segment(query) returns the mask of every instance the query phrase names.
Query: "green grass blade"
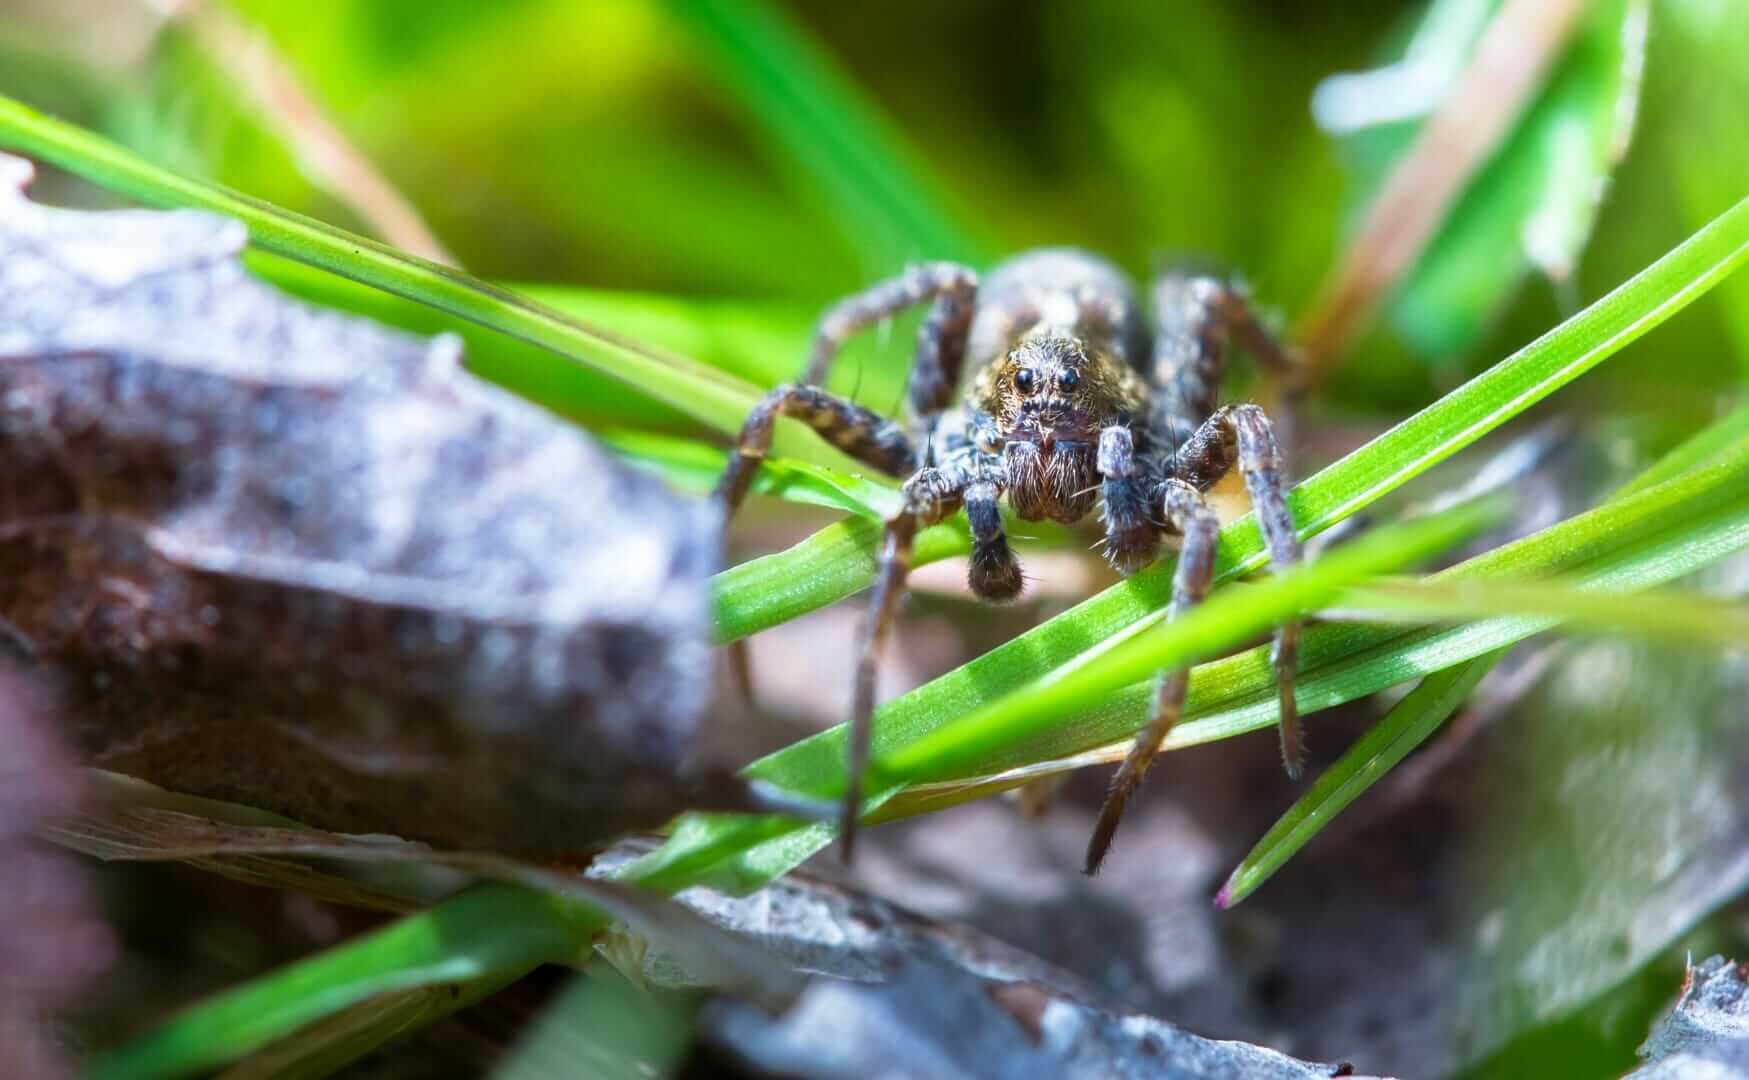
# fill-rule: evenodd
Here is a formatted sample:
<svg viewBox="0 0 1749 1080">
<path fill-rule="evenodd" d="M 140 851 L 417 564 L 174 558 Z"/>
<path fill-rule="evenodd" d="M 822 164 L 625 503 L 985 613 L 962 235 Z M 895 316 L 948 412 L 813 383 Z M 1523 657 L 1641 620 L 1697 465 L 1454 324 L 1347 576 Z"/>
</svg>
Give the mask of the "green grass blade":
<svg viewBox="0 0 1749 1080">
<path fill-rule="evenodd" d="M 1343 809 L 1429 737 L 1499 663 L 1509 649 L 1503 648 L 1431 674 L 1334 764 L 1293 805 L 1235 869 L 1215 900 L 1219 906 L 1229 907 L 1257 889 Z M 1615 495 L 1617 500 L 1645 491 L 1730 452 L 1733 446 L 1749 440 L 1749 406 L 1744 406 L 1707 426 L 1645 469 Z M 1630 598 L 1602 597 L 1565 587 L 1557 599 L 1562 603 L 1603 601 L 1609 615 L 1630 622 L 1652 598 L 1642 594 Z M 1692 600 L 1661 600 L 1656 603 L 1677 605 L 1676 610 L 1666 613 L 1686 630 L 1706 634 L 1716 628 Z M 1490 590 L 1525 588 L 1471 579 L 1458 584 Z M 1450 582 L 1423 582 L 1423 588 L 1449 587 Z M 1539 614 L 1575 614 L 1569 606 L 1564 612 L 1543 610 Z M 1743 618 L 1741 608 L 1731 608 L 1739 621 Z"/>
<path fill-rule="evenodd" d="M 1749 404 L 1745 404 L 1710 424 L 1685 440 L 1628 482 L 1617 494 L 1617 498 L 1657 485 L 1729 453 L 1732 446 L 1749 436 Z"/>
<path fill-rule="evenodd" d="M 1740 443 L 1729 460 L 1662 484 L 1471 560 L 1435 577 L 1446 582 L 1494 576 L 1526 577 L 1565 571 L 1573 585 L 1603 592 L 1626 592 L 1664 585 L 1749 544 L 1749 442 Z M 1362 625 L 1316 626 L 1305 635 L 1300 699 L 1303 711 L 1327 708 L 1472 658 L 1556 626 L 1560 619 L 1543 614 L 1500 617 L 1448 628 L 1404 630 Z M 1189 719 L 1168 738 L 1168 746 L 1195 745 L 1267 726 L 1272 722 L 1267 666 L 1262 649 L 1201 667 L 1192 680 Z M 1118 736 L 1140 725 L 1140 702 L 1126 710 L 1133 715 Z"/>
<path fill-rule="evenodd" d="M 1260 886 L 1338 814 L 1431 735 L 1467 698 L 1505 650 L 1430 675 L 1319 777 L 1247 855 L 1216 895 L 1217 907 L 1232 907 Z"/>
<path fill-rule="evenodd" d="M 858 245 L 871 275 L 894 273 L 911 260 L 950 259 L 982 264 L 988 255 L 969 228 L 947 210 L 920 159 L 880 111 L 786 13 L 762 0 L 670 0 L 667 9 L 703 43 L 729 88 L 775 144 L 825 196 L 833 216 Z"/>
<path fill-rule="evenodd" d="M 856 517 L 828 526 L 784 551 L 744 562 L 712 578 L 717 642 L 731 642 L 815 610 L 862 590 L 872 578 L 877 563 L 876 550 L 883 526 L 867 517 Z M 914 543 L 913 565 L 921 565 L 970 552 L 970 535 L 963 516 L 920 531 Z"/>
<path fill-rule="evenodd" d="M 1492 501 L 1459 507 L 1445 513 L 1381 529 L 1310 564 L 1282 571 L 1264 584 L 1219 593 L 1183 617 L 1124 640 L 1091 659 L 940 728 L 893 753 L 874 759 L 869 771 L 876 783 L 939 779 L 979 772 L 992 747 L 1027 740 L 1038 729 L 1158 672 L 1180 668 L 1236 645 L 1286 620 L 1324 607 L 1349 584 L 1387 573 L 1435 555 L 1480 530 L 1503 513 L 1504 504 Z"/>
<path fill-rule="evenodd" d="M 1345 591 L 1336 603 L 1343 609 L 1380 613 L 1410 621 L 1432 622 L 1455 621 L 1510 614 L 1546 615 L 1559 619 L 1564 627 L 1630 633 L 1682 643 L 1729 646 L 1749 641 L 1749 608 L 1703 596 L 1645 593 L 1628 596 L 1603 595 L 1574 588 L 1559 579 L 1548 583 L 1477 581 L 1440 582 L 1386 579 Z"/>
<path fill-rule="evenodd" d="M 104 1055 L 92 1064 L 90 1074 L 99 1080 L 188 1076 L 231 1060 L 379 993 L 439 983 L 460 983 L 519 974 L 547 962 L 568 962 L 588 949 L 590 931 L 603 924 L 578 915 L 578 905 L 520 887 L 492 884 L 475 887 L 428 911 L 401 920 L 362 939 L 286 967 L 190 1009 L 137 1040 Z"/>
<path fill-rule="evenodd" d="M 328 1077 L 390 1042 L 476 1004 L 519 979 L 524 972 L 511 970 L 457 984 L 428 984 L 409 989 L 378 994 L 301 1028 L 244 1058 L 221 1074 L 227 1080 L 250 1080 Z"/>
<path fill-rule="evenodd" d="M 151 164 L 99 136 L 41 114 L 12 99 L 0 96 L 0 148 L 35 156 L 151 206 L 203 208 L 243 222 L 255 247 L 432 307 L 546 349 L 608 375 L 718 431 L 735 432 L 761 392 L 755 386 L 723 372 L 580 321 L 510 291 L 219 186 L 180 176 Z M 774 444 L 775 454 L 843 464 L 845 459 L 835 454 L 822 456 L 823 444 L 792 421 L 785 421 Z"/>
</svg>

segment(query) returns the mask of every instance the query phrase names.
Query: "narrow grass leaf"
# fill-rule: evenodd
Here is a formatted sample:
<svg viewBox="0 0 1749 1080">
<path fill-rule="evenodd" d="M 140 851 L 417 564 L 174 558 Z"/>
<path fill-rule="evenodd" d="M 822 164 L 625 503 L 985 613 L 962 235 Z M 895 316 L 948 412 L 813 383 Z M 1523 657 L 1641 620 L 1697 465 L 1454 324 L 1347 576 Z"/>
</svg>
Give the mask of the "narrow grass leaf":
<svg viewBox="0 0 1749 1080">
<path fill-rule="evenodd" d="M 753 492 L 801 503 L 841 510 L 880 521 L 898 509 L 900 502 L 897 490 L 890 482 L 881 482 L 861 474 L 849 474 L 812 463 L 784 458 L 767 458 L 761 465 L 752 483 Z M 693 440 L 634 430 L 595 431 L 596 437 L 630 463 L 655 473 L 677 488 L 699 494 L 711 494 L 722 475 L 729 455 L 725 451 Z"/>
<path fill-rule="evenodd" d="M 554 897 L 515 886 L 489 884 L 475 887 L 426 912 L 410 916 L 343 947 L 323 952 L 209 1000 L 93 1062 L 88 1073 L 99 1080 L 188 1076 L 235 1059 L 300 1028 L 378 994 L 427 985 L 516 976 L 546 962 L 565 962 L 587 948 L 589 927 L 564 916 L 565 903 Z"/>
<path fill-rule="evenodd" d="M 1493 662 L 1504 650 L 1430 675 L 1319 777 L 1246 856 L 1216 896 L 1217 907 L 1231 907 L 1254 891 L 1338 814 L 1434 732 L 1459 707 L 1493 666 Z"/>
<path fill-rule="evenodd" d="M 760 391 L 742 379 L 570 317 L 520 295 L 446 267 L 412 257 L 371 240 L 213 184 L 177 175 L 147 162 L 99 136 L 46 116 L 14 100 L 0 95 L 0 148 L 32 155 L 152 206 L 201 208 L 238 220 L 247 227 L 251 243 L 261 249 L 432 307 L 546 349 L 608 375 L 720 432 L 736 432 Z M 842 457 L 822 456 L 823 444 L 786 419 L 773 446 L 776 454 L 842 464 Z"/>
<path fill-rule="evenodd" d="M 874 760 L 870 774 L 884 780 L 929 780 L 975 772 L 993 746 L 1024 741 L 1040 728 L 1124 687 L 1219 653 L 1283 621 L 1324 607 L 1347 585 L 1399 569 L 1448 549 L 1500 517 L 1504 504 L 1491 501 L 1457 507 L 1444 513 L 1383 528 L 1308 565 L 1284 570 L 1263 584 L 1221 592 L 1181 618 L 1125 640 L 1097 656 L 949 724 L 899 750 Z"/>
<path fill-rule="evenodd" d="M 1680 642 L 1731 646 L 1749 642 L 1749 607 L 1697 595 L 1685 596 L 1661 593 L 1605 594 L 1579 589 L 1562 581 L 1532 582 L 1480 580 L 1440 582 L 1386 579 L 1345 591 L 1337 603 L 1342 609 L 1378 613 L 1405 621 L 1457 621 L 1507 614 L 1547 615 L 1561 620 L 1563 627 L 1628 633 Z"/>
<path fill-rule="evenodd" d="M 982 263 L 985 253 L 968 228 L 946 209 L 919 158 L 874 104 L 788 14 L 763 0 L 671 0 L 666 7 L 701 43 L 730 90 L 771 139 L 827 199 L 833 220 L 841 222 L 861 251 L 871 274 L 892 273 L 916 259 L 951 259 Z"/>
</svg>

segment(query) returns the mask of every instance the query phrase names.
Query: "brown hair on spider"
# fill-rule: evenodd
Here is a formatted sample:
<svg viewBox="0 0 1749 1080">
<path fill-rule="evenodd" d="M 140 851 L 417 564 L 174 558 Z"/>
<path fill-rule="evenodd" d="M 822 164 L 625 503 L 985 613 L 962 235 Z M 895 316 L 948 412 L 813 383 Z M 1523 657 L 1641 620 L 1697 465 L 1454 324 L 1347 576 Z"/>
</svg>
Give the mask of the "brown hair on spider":
<svg viewBox="0 0 1749 1080">
<path fill-rule="evenodd" d="M 1006 443 L 1010 503 L 1024 520 L 1051 519 L 1067 523 L 1078 521 L 1092 509 L 1098 492 L 1097 445 L 1102 428 L 1125 420 L 1144 403 L 1138 378 L 1124 361 L 1080 338 L 1044 333 L 1024 338 L 991 364 L 984 376 L 981 407 L 991 416 Z"/>
</svg>

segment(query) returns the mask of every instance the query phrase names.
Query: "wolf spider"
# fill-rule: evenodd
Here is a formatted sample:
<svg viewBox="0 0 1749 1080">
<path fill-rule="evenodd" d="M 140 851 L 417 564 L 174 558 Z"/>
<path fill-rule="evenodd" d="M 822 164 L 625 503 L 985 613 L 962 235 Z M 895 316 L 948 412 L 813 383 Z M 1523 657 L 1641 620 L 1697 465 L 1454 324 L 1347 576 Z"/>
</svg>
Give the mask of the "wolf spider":
<svg viewBox="0 0 1749 1080">
<path fill-rule="evenodd" d="M 973 270 L 951 263 L 924 264 L 836 304 L 819 321 L 802 381 L 774 389 L 752 410 L 716 492 L 726 523 L 747 492 L 780 415 L 794 417 L 859 462 L 904 479 L 901 509 L 887 521 L 868 616 L 860 641 L 848 746 L 848 780 L 839 831 L 848 860 L 861 801 L 877 660 L 893 623 L 918 529 L 965 509 L 973 539 L 968 581 L 974 594 L 992 601 L 1013 600 L 1022 590 L 1023 574 L 1005 536 L 997 501 L 1005 496 L 1020 519 L 1077 523 L 1101 503 L 1107 559 L 1126 576 L 1151 564 L 1168 538 L 1180 545 L 1169 616 L 1176 619 L 1203 599 L 1211 583 L 1219 521 L 1203 497 L 1236 463 L 1252 499 L 1271 560 L 1279 567 L 1299 560 L 1299 541 L 1284 499 L 1283 469 L 1270 421 L 1256 404 L 1218 405 L 1229 339 L 1236 339 L 1271 376 L 1291 376 L 1292 357 L 1255 318 L 1242 291 L 1219 277 L 1186 271 L 1167 271 L 1154 282 L 1151 326 L 1129 278 L 1100 257 L 1067 249 L 1025 253 L 998 266 L 981 284 Z M 925 301 L 934 301 L 920 331 L 908 392 L 912 420 L 909 428 L 821 388 L 835 354 L 852 333 Z M 1182 709 L 1189 672 L 1162 672 L 1155 686 L 1151 716 L 1113 779 L 1086 855 L 1085 873 L 1097 871 L 1128 801 Z M 1289 623 L 1276 631 L 1272 656 L 1279 689 L 1281 749 L 1288 774 L 1297 778 L 1302 752 L 1293 693 L 1299 626 Z M 969 358 L 972 362 L 958 406 L 952 402 Z"/>
</svg>

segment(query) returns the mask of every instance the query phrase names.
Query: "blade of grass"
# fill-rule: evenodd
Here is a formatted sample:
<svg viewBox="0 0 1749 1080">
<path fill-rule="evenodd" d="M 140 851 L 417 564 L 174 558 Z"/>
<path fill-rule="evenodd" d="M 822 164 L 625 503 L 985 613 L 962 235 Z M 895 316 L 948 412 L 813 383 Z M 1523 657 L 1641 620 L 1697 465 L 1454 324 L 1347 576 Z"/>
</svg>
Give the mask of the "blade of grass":
<svg viewBox="0 0 1749 1080">
<path fill-rule="evenodd" d="M 426 985 L 515 977 L 545 962 L 568 962 L 588 949 L 590 931 L 600 927 L 561 899 L 518 887 L 490 884 L 472 888 L 428 911 L 411 916 L 340 948 L 323 952 L 216 997 L 170 1020 L 140 1039 L 93 1061 L 88 1074 L 99 1080 L 185 1076 L 222 1064 L 374 995 Z M 571 909 L 571 919 L 556 917 L 561 907 Z"/>
<path fill-rule="evenodd" d="M 1428 676 L 1311 786 L 1241 861 L 1215 899 L 1218 906 L 1229 907 L 1257 889 L 1343 809 L 1429 737 L 1454 712 L 1509 651 L 1509 647 L 1471 659 Z M 1614 496 L 1616 501 L 1654 487 L 1729 452 L 1732 446 L 1749 439 L 1749 405 L 1715 421 L 1639 473 Z M 1628 600 L 1604 597 L 1612 615 L 1631 615 L 1648 597 L 1641 595 Z M 1675 617 L 1691 627 L 1692 602 L 1680 601 Z M 1596 600 L 1589 594 L 1567 589 L 1561 599 Z M 1471 586 L 1487 584 L 1471 581 L 1462 583 Z"/>
<path fill-rule="evenodd" d="M 1260 886 L 1340 812 L 1437 729 L 1461 705 L 1505 651 L 1501 650 L 1428 676 L 1319 777 L 1286 814 L 1265 835 L 1218 892 L 1215 903 L 1224 909 L 1233 906 Z"/>
<path fill-rule="evenodd" d="M 1601 591 L 1634 591 L 1674 580 L 1741 548 L 1749 539 L 1749 448 L 1745 443 L 1726 482 L 1690 488 L 1685 477 L 1651 489 L 1631 509 L 1610 505 L 1512 546 L 1461 565 L 1441 577 L 1449 580 L 1489 574 L 1524 575 L 1570 569 L 1574 585 Z M 1308 634 L 1306 653 L 1317 666 L 1302 682 L 1302 709 L 1326 708 L 1457 663 L 1556 626 L 1560 619 L 1542 614 L 1500 617 L 1450 628 L 1391 631 L 1369 626 L 1329 626 Z M 1206 666 L 1203 686 L 1193 677 L 1194 717 L 1177 728 L 1167 745 L 1193 745 L 1268 726 L 1272 722 L 1261 650 Z M 1667 499 L 1681 488 L 1688 488 L 1682 499 Z"/>
<path fill-rule="evenodd" d="M 984 262 L 985 253 L 968 228 L 945 208 L 920 159 L 878 109 L 788 15 L 762 0 L 672 0 L 666 7 L 703 44 L 728 87 L 775 144 L 810 178 L 830 203 L 833 219 L 841 222 L 860 248 L 871 274 L 887 274 L 918 258 Z"/>
<path fill-rule="evenodd" d="M 1749 404 L 1744 404 L 1718 419 L 1681 443 L 1633 478 L 1616 493 L 1615 498 L 1637 493 L 1728 454 L 1733 446 L 1749 436 Z"/>
<path fill-rule="evenodd" d="M 1129 638 L 1069 669 L 1059 669 L 1027 688 L 958 719 L 892 753 L 873 759 L 869 771 L 874 783 L 938 779 L 977 771 L 993 744 L 1025 740 L 1042 727 L 1073 713 L 1088 700 L 1101 698 L 1164 670 L 1173 670 L 1218 653 L 1288 619 L 1323 608 L 1350 583 L 1365 580 L 1438 554 L 1501 518 L 1506 507 L 1501 501 L 1464 505 L 1431 517 L 1383 528 L 1308 565 L 1284 570 L 1264 584 L 1221 592 L 1181 618 Z"/>
<path fill-rule="evenodd" d="M 717 430 L 735 433 L 760 391 L 739 378 L 569 317 L 520 295 L 443 266 L 412 257 L 371 240 L 210 183 L 183 177 L 151 164 L 99 136 L 41 114 L 12 99 L 0 95 L 0 148 L 32 155 L 153 207 L 199 207 L 243 222 L 255 247 L 435 308 L 543 348 L 608 375 Z M 785 421 L 774 443 L 775 454 L 843 465 L 842 456 L 821 454 L 826 447 L 793 421 Z"/>
<path fill-rule="evenodd" d="M 1749 608 L 1699 595 L 1637 593 L 1631 596 L 1602 595 L 1572 587 L 1560 580 L 1545 583 L 1477 581 L 1441 582 L 1384 579 L 1345 591 L 1336 604 L 1342 608 L 1401 618 L 1392 621 L 1451 622 L 1507 614 L 1547 615 L 1560 619 L 1563 627 L 1628 633 L 1686 643 L 1732 646 L 1749 640 Z"/>
<path fill-rule="evenodd" d="M 405 990 L 379 994 L 308 1025 L 238 1062 L 217 1076 L 214 1080 L 281 1080 L 329 1076 L 393 1040 L 474 1005 L 519 979 L 521 972 L 510 971 L 450 985 L 427 985 Z"/>
<path fill-rule="evenodd" d="M 763 462 L 753 482 L 753 492 L 797 502 L 841 510 L 879 521 L 899 508 L 900 503 L 896 487 L 863 475 L 842 473 L 813 463 L 770 457 Z M 659 475 L 679 489 L 706 495 L 713 491 L 724 470 L 729 455 L 724 451 L 693 440 L 632 430 L 595 431 L 596 437 L 628 462 Z"/>
</svg>

